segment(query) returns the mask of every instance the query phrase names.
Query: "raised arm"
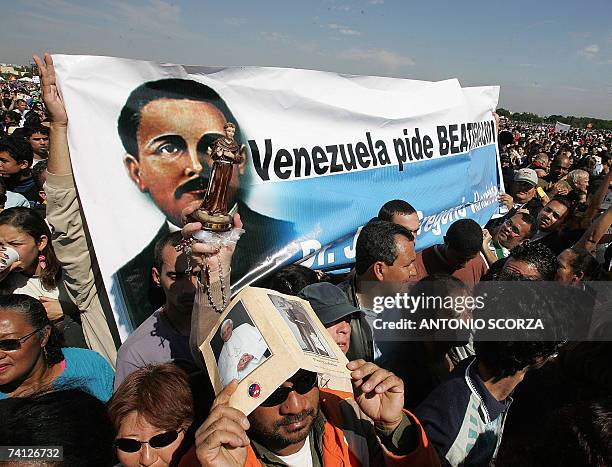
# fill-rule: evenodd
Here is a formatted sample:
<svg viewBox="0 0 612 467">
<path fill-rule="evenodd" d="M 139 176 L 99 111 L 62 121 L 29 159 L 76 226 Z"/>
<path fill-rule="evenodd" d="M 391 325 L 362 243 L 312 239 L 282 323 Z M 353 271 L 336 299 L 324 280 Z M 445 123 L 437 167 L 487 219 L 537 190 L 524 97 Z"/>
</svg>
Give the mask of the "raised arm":
<svg viewBox="0 0 612 467">
<path fill-rule="evenodd" d="M 598 243 L 612 225 L 612 205 L 607 210 L 594 221 L 576 244 L 576 246 L 581 247 L 592 253 L 594 253 Z"/>
<path fill-rule="evenodd" d="M 44 62 L 36 55 L 32 56 L 38 67 L 41 80 L 41 88 L 44 102 L 51 120 L 50 135 L 50 146 L 47 171 L 52 174 L 61 175 L 72 174 L 72 169 L 69 152 L 67 134 L 67 129 L 68 119 L 64 104 L 56 85 L 56 80 L 54 67 L 52 58 L 49 54 L 45 53 Z"/>
<path fill-rule="evenodd" d="M 71 299 L 80 310 L 85 338 L 89 347 L 101 354 L 114 366 L 116 357 L 116 347 L 100 299 L 99 293 L 105 294 L 100 272 L 92 268 L 91 248 L 84 227 L 84 222 L 74 182 L 68 144 L 67 133 L 68 119 L 64 104 L 58 91 L 52 57 L 45 53 L 44 62 L 37 55 L 33 57 L 39 69 L 43 99 L 48 110 L 52 123 L 50 131 L 50 147 L 45 188 L 47 196 L 47 220 L 53 227 L 52 245 L 62 266 L 62 280 Z"/>
<path fill-rule="evenodd" d="M 199 348 L 213 328 L 230 299 L 230 274 L 232 257 L 235 249 L 235 243 L 221 248 L 206 243 L 194 242 L 190 244 L 192 261 L 200 266 L 202 272 L 199 276 L 191 322 L 190 347 L 194 360 L 201 368 L 205 369 L 204 361 Z M 182 233 L 187 245 L 191 240 L 192 236 L 202 228 L 202 224 L 198 222 L 190 222 L 183 227 Z M 192 212 L 200 206 L 201 202 L 195 202 L 183 210 L 183 217 L 188 219 Z M 242 225 L 239 214 L 235 214 L 233 220 L 233 228 L 241 231 Z"/>
<path fill-rule="evenodd" d="M 605 197 L 609 189 L 612 182 L 612 171 L 610 171 L 595 194 L 591 198 L 589 205 L 585 213 L 584 217 L 584 221 L 590 223 L 595 216 Z"/>
</svg>

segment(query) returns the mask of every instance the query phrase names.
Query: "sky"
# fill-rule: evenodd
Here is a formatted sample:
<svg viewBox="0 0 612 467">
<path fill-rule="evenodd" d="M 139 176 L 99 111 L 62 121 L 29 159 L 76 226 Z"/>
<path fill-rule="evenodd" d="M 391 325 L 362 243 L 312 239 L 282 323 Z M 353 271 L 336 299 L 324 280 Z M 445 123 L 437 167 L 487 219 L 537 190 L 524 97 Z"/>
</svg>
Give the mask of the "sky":
<svg viewBox="0 0 612 467">
<path fill-rule="evenodd" d="M 515 111 L 612 119 L 612 0 L 570 1 L 563 0 L 463 1 L 363 0 L 257 1 L 237 0 L 230 2 L 199 0 L 22 0 L 16 1 L 0 0 L 3 21 L 0 27 L 0 63 L 30 64 L 32 52 L 105 55 L 183 64 L 220 66 L 247 65 L 303 68 L 354 74 L 429 80 L 458 78 L 463 86 L 501 85 L 500 106 Z"/>
</svg>

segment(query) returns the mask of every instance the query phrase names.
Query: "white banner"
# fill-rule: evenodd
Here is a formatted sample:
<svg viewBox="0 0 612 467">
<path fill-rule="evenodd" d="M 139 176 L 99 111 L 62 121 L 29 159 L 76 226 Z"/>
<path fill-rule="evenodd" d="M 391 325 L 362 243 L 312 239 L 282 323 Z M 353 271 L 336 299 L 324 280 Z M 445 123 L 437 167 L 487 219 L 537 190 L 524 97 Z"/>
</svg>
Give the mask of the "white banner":
<svg viewBox="0 0 612 467">
<path fill-rule="evenodd" d="M 76 183 L 100 266 L 122 338 L 160 305 L 148 297 L 157 291 L 150 280 L 154 242 L 180 225 L 180 212 L 189 202 L 203 197 L 212 164 L 205 151 L 222 132 L 227 120 L 237 124 L 236 140 L 247 146 L 247 162 L 236 170 L 230 185 L 230 203 L 239 210 L 247 232 L 239 242 L 232 266 L 232 283 L 244 284 L 261 273 L 310 253 L 314 244 L 323 247 L 348 236 L 375 215 L 383 202 L 402 197 L 415 205 L 429 223 L 417 240 L 417 248 L 440 242 L 449 223 L 456 217 L 471 217 L 484 224 L 495 207 L 500 181 L 496 157 L 497 135 L 492 113 L 498 101 L 499 87 L 462 88 L 456 78 L 439 82 L 348 75 L 306 70 L 252 67 L 189 67 L 107 57 L 55 55 L 54 62 L 69 118 L 69 142 Z M 324 255 L 315 267 L 338 268 L 354 260 L 349 253 Z"/>
</svg>

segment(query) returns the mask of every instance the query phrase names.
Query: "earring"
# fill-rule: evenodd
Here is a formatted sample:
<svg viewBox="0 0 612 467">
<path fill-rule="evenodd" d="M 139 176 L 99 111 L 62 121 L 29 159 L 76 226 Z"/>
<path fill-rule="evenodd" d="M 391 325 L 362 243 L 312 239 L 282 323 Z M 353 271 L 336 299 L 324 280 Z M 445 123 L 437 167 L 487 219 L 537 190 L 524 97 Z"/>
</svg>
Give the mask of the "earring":
<svg viewBox="0 0 612 467">
<path fill-rule="evenodd" d="M 46 258 L 44 254 L 39 254 L 38 259 L 39 264 L 42 270 L 46 268 Z"/>
<path fill-rule="evenodd" d="M 43 351 L 43 355 L 46 362 L 50 361 L 49 360 L 48 355 L 48 353 L 45 345 L 42 349 Z"/>
</svg>

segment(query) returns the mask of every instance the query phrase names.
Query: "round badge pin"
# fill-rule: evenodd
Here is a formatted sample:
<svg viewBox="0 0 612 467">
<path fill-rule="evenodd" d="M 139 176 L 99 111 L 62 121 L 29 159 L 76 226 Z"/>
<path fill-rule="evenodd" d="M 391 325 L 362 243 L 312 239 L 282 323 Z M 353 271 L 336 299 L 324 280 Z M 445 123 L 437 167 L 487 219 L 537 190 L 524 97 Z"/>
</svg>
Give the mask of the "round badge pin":
<svg viewBox="0 0 612 467">
<path fill-rule="evenodd" d="M 248 388 L 248 392 L 249 396 L 253 398 L 257 398 L 260 396 L 261 392 L 261 388 L 259 384 L 257 383 L 252 383 Z"/>
</svg>

